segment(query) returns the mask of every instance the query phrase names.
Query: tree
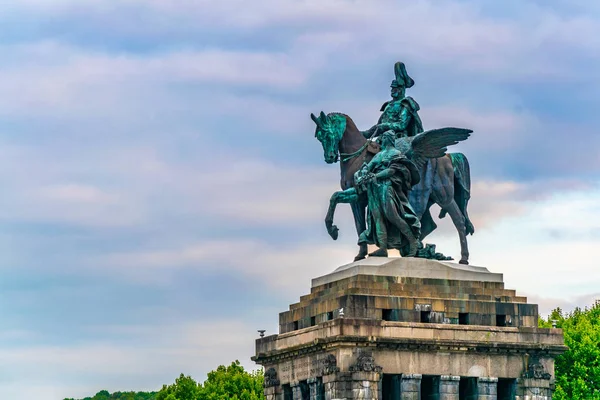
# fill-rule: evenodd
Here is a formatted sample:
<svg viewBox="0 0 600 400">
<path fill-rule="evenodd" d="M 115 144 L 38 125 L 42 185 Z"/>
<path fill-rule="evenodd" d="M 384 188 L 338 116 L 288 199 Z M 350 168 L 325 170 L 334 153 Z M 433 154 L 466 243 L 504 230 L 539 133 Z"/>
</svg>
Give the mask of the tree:
<svg viewBox="0 0 600 400">
<path fill-rule="evenodd" d="M 263 376 L 262 371 L 246 372 L 237 360 L 227 367 L 223 366 L 219 366 L 216 370 L 209 373 L 208 377 L 200 391 L 199 400 L 257 400 L 264 399 L 263 388 Z"/>
<path fill-rule="evenodd" d="M 580 309 L 576 308 L 572 313 L 564 313 L 559 307 L 553 311 L 547 320 L 541 319 L 539 325 L 548 328 L 552 326 L 552 320 L 556 321 L 557 328 L 563 329 L 566 344 L 570 349 L 558 357 L 555 364 L 556 384 L 556 390 L 553 397 L 556 400 L 592 400 L 600 398 L 600 302 L 597 301 L 591 308 Z"/>
<path fill-rule="evenodd" d="M 237 360 L 229 366 L 220 366 L 215 370 L 209 373 L 207 379 L 203 384 L 199 384 L 190 377 L 182 375 L 171 385 L 164 385 L 157 395 L 156 400 L 263 400 L 263 375 L 261 371 L 251 372 L 246 372 Z"/>
<path fill-rule="evenodd" d="M 175 383 L 171 385 L 163 385 L 157 396 L 157 400 L 197 400 L 199 395 L 200 386 L 194 379 L 189 376 L 184 376 L 183 373 L 175 380 Z"/>
<path fill-rule="evenodd" d="M 80 400 L 156 400 L 157 392 L 118 392 L 110 393 L 106 390 L 101 390 L 92 397 L 87 397 Z M 76 400 L 67 398 L 66 400 Z"/>
</svg>

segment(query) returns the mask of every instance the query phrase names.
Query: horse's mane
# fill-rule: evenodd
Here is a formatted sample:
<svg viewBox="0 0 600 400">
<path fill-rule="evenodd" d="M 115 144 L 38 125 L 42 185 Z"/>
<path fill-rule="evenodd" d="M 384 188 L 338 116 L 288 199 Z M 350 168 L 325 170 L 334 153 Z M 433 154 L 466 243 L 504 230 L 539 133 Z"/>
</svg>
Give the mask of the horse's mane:
<svg viewBox="0 0 600 400">
<path fill-rule="evenodd" d="M 338 116 L 343 116 L 346 120 L 347 131 L 348 130 L 354 130 L 359 131 L 359 130 L 351 118 L 346 114 L 339 112 L 332 112 L 326 115 L 331 116 L 337 115 Z"/>
</svg>

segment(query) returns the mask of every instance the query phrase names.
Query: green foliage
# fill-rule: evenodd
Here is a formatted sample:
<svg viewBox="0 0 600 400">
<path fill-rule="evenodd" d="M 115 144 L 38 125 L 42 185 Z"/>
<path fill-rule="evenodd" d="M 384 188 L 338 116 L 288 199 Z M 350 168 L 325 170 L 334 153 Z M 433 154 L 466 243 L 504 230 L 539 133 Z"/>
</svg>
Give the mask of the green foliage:
<svg viewBox="0 0 600 400">
<path fill-rule="evenodd" d="M 99 392 L 93 397 L 88 397 L 80 400 L 264 400 L 263 387 L 263 381 L 264 377 L 262 371 L 247 372 L 237 360 L 228 366 L 220 366 L 215 370 L 209 373 L 206 381 L 202 384 L 198 383 L 192 378 L 181 374 L 172 385 L 164 385 L 159 392 L 116 392 L 112 394 L 105 390 Z M 63 399 L 67 400 L 76 400 L 74 399 Z"/>
<path fill-rule="evenodd" d="M 156 400 L 157 392 L 115 392 L 111 394 L 106 390 L 101 390 L 92 397 L 87 397 L 80 400 Z M 71 398 L 67 398 L 63 400 L 76 400 Z"/>
<path fill-rule="evenodd" d="M 261 371 L 251 372 L 246 372 L 237 360 L 229 366 L 220 366 L 215 370 L 209 373 L 206 381 L 202 384 L 197 383 L 192 377 L 181 374 L 176 380 L 174 384 L 168 385 L 163 385 L 162 389 L 156 394 L 156 400 L 260 400 L 264 399 L 262 383 L 264 378 Z"/>
<path fill-rule="evenodd" d="M 197 400 L 200 392 L 201 387 L 192 377 L 180 374 L 179 378 L 176 379 L 174 384 L 170 385 L 163 385 L 157 396 L 157 400 Z"/>
<path fill-rule="evenodd" d="M 207 379 L 203 384 L 199 384 L 190 377 L 182 375 L 171 385 L 164 385 L 158 394 L 156 400 L 260 400 L 264 399 L 263 389 L 262 385 L 263 381 L 263 375 L 261 371 L 252 372 L 248 372 L 240 365 L 239 361 L 235 361 L 229 366 L 220 366 L 215 370 L 209 373 Z"/>
<path fill-rule="evenodd" d="M 570 313 L 565 313 L 559 308 L 555 309 L 546 320 L 540 319 L 538 326 L 548 328 L 552 327 L 552 320 L 556 321 L 557 328 L 563 329 L 566 344 L 570 349 L 557 358 L 555 366 L 556 382 L 556 390 L 552 399 L 559 400 L 592 400 L 600 398 L 600 302 L 596 302 L 592 307 L 582 310 L 578 308 Z"/>
<path fill-rule="evenodd" d="M 223 366 L 219 366 L 216 370 L 209 373 L 208 378 L 204 383 L 199 395 L 198 400 L 258 400 L 264 398 L 263 389 L 263 376 L 262 371 L 247 373 L 237 360 L 227 367 Z"/>
</svg>

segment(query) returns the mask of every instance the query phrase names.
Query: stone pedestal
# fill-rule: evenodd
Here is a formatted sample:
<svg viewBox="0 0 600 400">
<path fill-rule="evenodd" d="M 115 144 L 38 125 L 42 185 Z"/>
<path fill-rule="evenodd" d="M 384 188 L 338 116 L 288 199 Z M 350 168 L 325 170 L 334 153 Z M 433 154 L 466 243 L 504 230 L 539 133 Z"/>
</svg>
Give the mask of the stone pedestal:
<svg viewBox="0 0 600 400">
<path fill-rule="evenodd" d="M 300 383 L 298 382 L 294 382 L 290 384 L 290 385 L 292 389 L 292 400 L 303 400 L 303 397 L 301 392 Z"/>
<path fill-rule="evenodd" d="M 471 400 L 550 400 L 555 357 L 566 350 L 561 330 L 537 328 L 538 311 L 536 305 L 527 303 L 527 299 L 504 287 L 501 274 L 492 274 L 484 268 L 437 261 L 409 258 L 371 258 L 339 268 L 332 273 L 313 280 L 311 291 L 279 316 L 280 334 L 257 339 L 254 360 L 265 367 L 265 394 L 268 400 L 360 399 L 369 400 L 433 399 L 456 400 L 467 398 Z"/>
<path fill-rule="evenodd" d="M 456 376 L 442 375 L 440 378 L 440 400 L 459 400 L 459 390 L 460 376 Z"/>
<path fill-rule="evenodd" d="M 365 372 L 360 371 L 356 372 L 353 372 L 351 376 L 351 392 L 349 398 L 353 399 L 378 400 L 381 398 L 381 386 L 380 388 L 381 377 L 380 373 L 374 372 Z"/>
<path fill-rule="evenodd" d="M 352 395 L 351 390 L 351 373 L 336 373 L 323 377 L 324 387 L 324 391 L 326 394 L 326 399 L 344 399 L 351 398 Z"/>
<path fill-rule="evenodd" d="M 478 400 L 497 400 L 497 389 L 498 379 L 491 377 L 483 377 L 478 379 Z"/>
<path fill-rule="evenodd" d="M 280 388 L 278 387 L 264 387 L 264 392 L 266 400 L 276 400 L 281 397 Z"/>
<path fill-rule="evenodd" d="M 418 374 L 409 374 L 401 376 L 401 393 L 400 400 L 421 400 L 421 385 L 422 375 Z"/>
<path fill-rule="evenodd" d="M 325 394 L 324 386 L 322 378 L 316 378 L 312 377 L 314 378 L 309 378 L 307 382 L 308 382 L 310 390 L 310 400 L 325 400 L 324 392 Z"/>
<path fill-rule="evenodd" d="M 552 387 L 550 379 L 530 379 L 526 378 L 524 379 L 520 379 L 517 387 L 516 400 L 552 400 Z"/>
<path fill-rule="evenodd" d="M 324 399 L 350 399 L 373 400 L 379 400 L 381 397 L 381 374 L 374 372 L 364 372 L 359 371 L 346 373 L 340 372 L 326 376 L 322 379 L 324 383 L 323 387 L 324 391 L 320 396 Z"/>
</svg>

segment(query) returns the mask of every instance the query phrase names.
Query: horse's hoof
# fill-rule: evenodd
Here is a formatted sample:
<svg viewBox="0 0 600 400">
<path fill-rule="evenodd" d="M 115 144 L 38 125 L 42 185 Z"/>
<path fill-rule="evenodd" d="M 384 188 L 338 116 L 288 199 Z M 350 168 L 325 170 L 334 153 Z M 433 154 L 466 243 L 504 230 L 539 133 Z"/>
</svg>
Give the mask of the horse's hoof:
<svg viewBox="0 0 600 400">
<path fill-rule="evenodd" d="M 459 262 L 459 264 L 468 265 L 469 265 L 469 264 L 468 260 L 464 259 L 461 259 Z"/>
<path fill-rule="evenodd" d="M 388 253 L 386 249 L 379 249 L 369 254 L 370 257 L 388 257 Z"/>
<path fill-rule="evenodd" d="M 418 247 L 417 243 L 413 243 L 410 247 L 409 245 L 409 249 L 406 255 L 402 257 L 417 257 L 419 247 L 418 249 Z"/>
<path fill-rule="evenodd" d="M 338 227 L 335 225 L 333 225 L 328 231 L 329 235 L 331 236 L 333 240 L 337 240 L 339 231 Z"/>
</svg>

